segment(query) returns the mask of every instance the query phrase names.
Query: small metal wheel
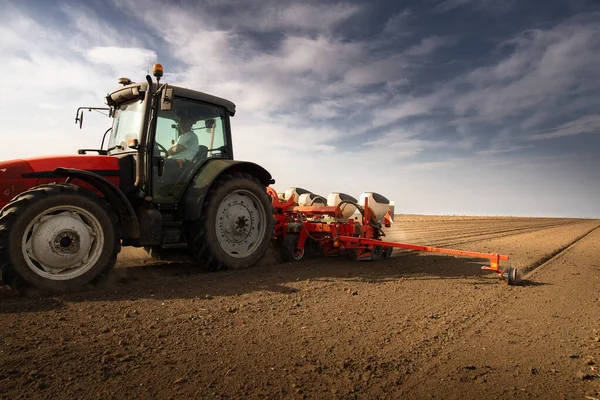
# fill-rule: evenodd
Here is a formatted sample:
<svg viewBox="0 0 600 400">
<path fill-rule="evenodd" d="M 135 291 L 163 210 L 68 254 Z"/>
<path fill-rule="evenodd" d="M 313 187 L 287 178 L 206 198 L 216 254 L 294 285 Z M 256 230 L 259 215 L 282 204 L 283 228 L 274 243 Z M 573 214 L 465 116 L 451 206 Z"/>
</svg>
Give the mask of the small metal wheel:
<svg viewBox="0 0 600 400">
<path fill-rule="evenodd" d="M 377 261 L 381 259 L 384 253 L 384 249 L 382 246 L 376 245 L 372 250 L 372 259 L 373 261 Z"/>
<path fill-rule="evenodd" d="M 354 248 L 350 248 L 352 249 L 347 249 L 347 254 L 350 258 L 351 260 L 356 261 L 360 261 L 358 253 L 358 250 Z"/>
<path fill-rule="evenodd" d="M 384 252 L 382 257 L 384 260 L 388 260 L 391 258 L 393 251 L 394 248 L 391 246 L 389 246 L 384 248 Z"/>
<path fill-rule="evenodd" d="M 520 279 L 517 268 L 509 267 L 507 271 L 502 275 L 506 278 L 509 285 L 516 285 L 520 283 Z"/>
<path fill-rule="evenodd" d="M 321 254 L 322 253 L 322 249 L 321 244 L 317 241 L 309 237 L 308 236 L 305 242 L 305 254 L 309 256 L 316 256 Z"/>
<path fill-rule="evenodd" d="M 299 261 L 303 258 L 305 253 L 305 249 L 301 249 L 301 250 L 297 248 L 299 237 L 299 235 L 294 233 L 290 233 L 283 239 L 280 250 L 281 251 L 281 255 L 284 261 L 292 262 L 293 261 Z"/>
</svg>

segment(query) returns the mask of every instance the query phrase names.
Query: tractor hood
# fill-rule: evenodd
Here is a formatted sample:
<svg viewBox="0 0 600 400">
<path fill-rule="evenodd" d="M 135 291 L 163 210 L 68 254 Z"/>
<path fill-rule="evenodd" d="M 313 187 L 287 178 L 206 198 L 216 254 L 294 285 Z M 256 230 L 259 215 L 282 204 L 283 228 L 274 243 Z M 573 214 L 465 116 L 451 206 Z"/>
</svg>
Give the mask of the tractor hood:
<svg viewBox="0 0 600 400">
<path fill-rule="evenodd" d="M 117 185 L 119 184 L 119 162 L 118 158 L 110 156 L 90 155 L 61 155 L 59 156 L 49 156 L 0 161 L 0 208 L 4 207 L 11 199 L 20 193 L 33 187 L 43 183 L 56 182 L 63 182 L 64 178 L 53 175 L 53 170 L 59 167 L 80 169 L 90 171 L 105 177 Z"/>
<path fill-rule="evenodd" d="M 112 156 L 92 155 L 60 155 L 56 156 L 48 156 L 28 158 L 23 159 L 0 162 L 0 171 L 4 168 L 22 163 L 28 164 L 32 172 L 40 174 L 42 172 L 46 176 L 50 175 L 54 169 L 60 167 L 81 169 L 95 172 L 101 175 L 115 175 L 119 168 L 118 159 Z"/>
</svg>

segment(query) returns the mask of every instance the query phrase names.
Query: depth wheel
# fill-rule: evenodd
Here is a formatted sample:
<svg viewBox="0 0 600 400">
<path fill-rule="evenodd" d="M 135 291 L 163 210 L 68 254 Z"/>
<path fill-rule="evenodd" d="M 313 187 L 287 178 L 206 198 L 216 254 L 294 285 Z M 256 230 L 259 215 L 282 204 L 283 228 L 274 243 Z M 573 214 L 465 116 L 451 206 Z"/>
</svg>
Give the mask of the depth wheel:
<svg viewBox="0 0 600 400">
<path fill-rule="evenodd" d="M 271 201 L 264 186 L 252 175 L 238 172 L 222 176 L 213 184 L 204 203 L 200 219 L 191 223 L 187 230 L 188 240 L 193 256 L 207 269 L 213 271 L 224 269 L 237 269 L 250 267 L 255 264 L 265 255 L 273 233 L 273 222 Z"/>
<path fill-rule="evenodd" d="M 53 292 L 62 292 L 75 289 L 105 276 L 114 265 L 120 248 L 120 229 L 117 216 L 108 203 L 89 190 L 71 184 L 49 184 L 35 187 L 16 196 L 0 213 L 0 258 L 2 262 L 2 280 L 17 290 L 30 286 Z"/>
<path fill-rule="evenodd" d="M 388 246 L 384 248 L 384 252 L 382 258 L 385 260 L 389 260 L 392 256 L 393 251 L 394 247 L 390 246 Z"/>
<path fill-rule="evenodd" d="M 513 286 L 514 285 L 518 285 L 520 282 L 520 277 L 518 273 L 518 269 L 517 268 L 509 267 L 506 274 L 506 278 L 509 285 Z"/>
<path fill-rule="evenodd" d="M 384 249 L 382 246 L 376 245 L 372 250 L 372 260 L 374 261 L 378 261 L 382 259 L 384 253 Z"/>
<path fill-rule="evenodd" d="M 358 249 L 354 248 L 351 248 L 346 250 L 347 254 L 352 261 L 354 261 L 359 262 L 360 260 L 359 256 Z"/>
<path fill-rule="evenodd" d="M 301 250 L 297 248 L 298 243 L 299 239 L 299 235 L 294 233 L 290 233 L 283 239 L 280 250 L 283 260 L 288 262 L 299 261 L 304 257 L 305 253 L 305 248 L 301 249 Z"/>
</svg>

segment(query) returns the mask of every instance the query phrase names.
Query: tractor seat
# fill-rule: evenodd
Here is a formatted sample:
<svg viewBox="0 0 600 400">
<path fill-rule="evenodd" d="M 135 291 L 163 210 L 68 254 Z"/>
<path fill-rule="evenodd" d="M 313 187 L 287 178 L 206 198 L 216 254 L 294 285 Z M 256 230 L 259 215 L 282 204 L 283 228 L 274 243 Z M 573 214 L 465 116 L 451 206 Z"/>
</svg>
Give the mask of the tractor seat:
<svg viewBox="0 0 600 400">
<path fill-rule="evenodd" d="M 202 160 L 208 158 L 208 147 L 203 145 L 199 145 L 199 148 L 195 156 L 191 160 L 193 165 L 195 165 Z"/>
</svg>

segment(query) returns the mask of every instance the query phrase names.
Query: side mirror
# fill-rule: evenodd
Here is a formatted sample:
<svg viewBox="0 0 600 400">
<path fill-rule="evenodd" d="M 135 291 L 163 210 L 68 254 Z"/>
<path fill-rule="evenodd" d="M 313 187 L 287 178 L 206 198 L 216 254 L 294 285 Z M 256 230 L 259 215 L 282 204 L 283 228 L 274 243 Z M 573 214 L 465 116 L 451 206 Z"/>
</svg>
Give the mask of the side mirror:
<svg viewBox="0 0 600 400">
<path fill-rule="evenodd" d="M 76 119 L 75 117 L 75 123 L 79 122 L 79 127 L 81 130 L 82 126 L 83 120 L 83 115 L 84 111 L 82 109 L 81 112 L 78 108 Z"/>
<path fill-rule="evenodd" d="M 169 89 L 167 88 L 163 90 L 161 98 L 161 110 L 164 111 L 168 111 L 172 110 L 173 98 L 173 89 Z"/>
<path fill-rule="evenodd" d="M 108 116 L 110 117 L 114 116 L 114 109 L 112 106 L 107 108 L 105 107 L 79 107 L 76 112 L 76 116 L 75 121 L 76 125 L 78 122 L 80 130 L 82 127 L 84 115 L 84 111 L 87 110 L 91 112 L 92 111 L 101 112 L 98 110 L 108 111 Z"/>
</svg>

